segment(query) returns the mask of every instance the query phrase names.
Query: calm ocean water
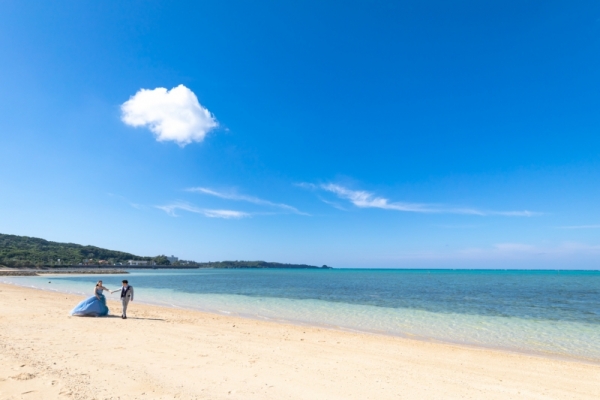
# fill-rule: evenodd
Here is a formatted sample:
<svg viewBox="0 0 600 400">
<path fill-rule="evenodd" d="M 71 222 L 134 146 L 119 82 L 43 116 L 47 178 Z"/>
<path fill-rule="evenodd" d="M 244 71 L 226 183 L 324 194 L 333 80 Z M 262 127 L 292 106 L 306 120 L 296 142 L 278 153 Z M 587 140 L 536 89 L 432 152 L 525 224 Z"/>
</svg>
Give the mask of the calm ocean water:
<svg viewBox="0 0 600 400">
<path fill-rule="evenodd" d="M 600 362 L 600 271 L 527 271 L 459 270 L 216 270 L 154 270 L 132 271 L 127 277 L 136 288 L 136 300 L 148 303 L 196 309 L 226 314 L 412 337 L 568 357 Z M 90 295 L 98 275 L 14 278 L 2 278 L 3 282 Z M 107 275 L 101 277 L 109 288 L 117 288 L 123 276 Z"/>
</svg>

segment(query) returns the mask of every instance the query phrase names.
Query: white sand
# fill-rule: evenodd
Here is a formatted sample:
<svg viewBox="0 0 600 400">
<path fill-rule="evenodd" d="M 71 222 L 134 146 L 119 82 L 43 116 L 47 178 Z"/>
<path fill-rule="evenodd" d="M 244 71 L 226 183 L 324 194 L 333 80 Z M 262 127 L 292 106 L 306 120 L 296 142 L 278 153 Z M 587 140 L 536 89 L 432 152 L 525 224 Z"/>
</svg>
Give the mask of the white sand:
<svg viewBox="0 0 600 400">
<path fill-rule="evenodd" d="M 357 399 L 600 399 L 600 366 L 541 357 L 373 335 L 352 333 L 251 320 L 130 303 L 129 320 L 117 318 L 69 318 L 68 313 L 81 298 L 77 296 L 36 290 L 0 284 L 0 399 Z M 109 307 L 118 314 L 118 303 L 110 302 Z"/>
</svg>

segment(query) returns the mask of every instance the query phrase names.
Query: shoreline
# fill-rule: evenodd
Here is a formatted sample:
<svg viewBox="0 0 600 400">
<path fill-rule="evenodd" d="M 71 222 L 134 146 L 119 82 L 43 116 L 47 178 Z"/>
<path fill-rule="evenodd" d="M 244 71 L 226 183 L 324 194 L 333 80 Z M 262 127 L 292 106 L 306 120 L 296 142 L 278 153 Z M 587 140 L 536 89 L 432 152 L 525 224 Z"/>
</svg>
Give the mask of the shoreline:
<svg viewBox="0 0 600 400">
<path fill-rule="evenodd" d="M 26 392 L 37 393 L 32 398 L 56 399 L 121 398 L 158 399 L 178 397 L 184 399 L 206 398 L 217 399 L 351 399 L 478 398 L 501 399 L 516 397 L 536 399 L 594 399 L 600 392 L 600 366 L 501 351 L 386 336 L 287 324 L 275 321 L 264 321 L 137 303 L 130 304 L 129 319 L 69 317 L 68 312 L 81 300 L 81 296 L 0 283 L 0 322 L 0 398 L 16 398 Z M 109 300 L 109 308 L 118 312 L 118 302 Z"/>
<path fill-rule="evenodd" d="M 175 305 L 157 301 L 137 301 L 137 304 L 142 304 L 153 307 L 159 307 L 167 309 L 182 310 L 224 317 L 239 318 L 255 321 L 297 326 L 309 328 L 324 329 L 332 331 L 392 338 L 444 345 L 462 347 L 475 350 L 479 349 L 511 354 L 537 357 L 560 361 L 572 362 L 600 366 L 600 360 L 592 359 L 570 355 L 526 349 L 518 349 L 506 347 L 440 339 L 410 334 L 398 334 L 390 332 L 352 328 L 330 324 L 323 324 L 283 318 L 278 318 L 234 312 L 227 312 L 199 307 Z M 85 297 L 87 294 L 79 292 L 64 291 L 41 287 L 21 285 L 16 283 L 0 281 L 0 285 L 11 285 L 44 292 L 65 294 Z M 49 276 L 56 275 L 49 273 L 37 276 Z M 69 274 L 78 275 L 76 271 Z M 107 297 L 108 302 L 114 300 Z"/>
<path fill-rule="evenodd" d="M 122 270 L 115 269 L 93 270 L 86 269 L 76 270 L 60 270 L 56 271 L 42 270 L 4 270 L 0 269 L 0 277 L 5 276 L 9 277 L 14 276 L 14 277 L 33 276 L 42 276 L 65 275 L 100 275 L 123 274 L 129 274 L 129 272 Z"/>
</svg>

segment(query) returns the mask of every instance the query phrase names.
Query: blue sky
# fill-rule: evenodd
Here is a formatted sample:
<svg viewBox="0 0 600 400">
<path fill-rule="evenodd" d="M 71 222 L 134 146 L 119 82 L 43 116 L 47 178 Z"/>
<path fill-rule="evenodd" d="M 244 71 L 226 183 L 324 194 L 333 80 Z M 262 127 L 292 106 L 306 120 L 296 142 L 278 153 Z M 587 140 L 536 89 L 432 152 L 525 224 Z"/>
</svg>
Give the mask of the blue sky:
<svg viewBox="0 0 600 400">
<path fill-rule="evenodd" d="M 0 232 L 106 247 L 143 255 L 170 254 L 193 260 L 255 259 L 345 267 L 600 268 L 600 2 L 505 1 L 433 1 L 175 2 L 3 2 L 0 8 Z"/>
</svg>

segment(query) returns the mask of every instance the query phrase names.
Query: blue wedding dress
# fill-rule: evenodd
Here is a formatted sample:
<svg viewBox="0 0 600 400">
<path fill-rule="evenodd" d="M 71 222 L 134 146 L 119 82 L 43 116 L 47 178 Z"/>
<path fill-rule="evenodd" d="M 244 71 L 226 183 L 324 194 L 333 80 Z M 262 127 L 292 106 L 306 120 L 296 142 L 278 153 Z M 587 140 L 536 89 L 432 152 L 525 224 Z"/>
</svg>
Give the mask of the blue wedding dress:
<svg viewBox="0 0 600 400">
<path fill-rule="evenodd" d="M 76 316 L 90 316 L 99 317 L 108 315 L 109 310 L 106 304 L 106 298 L 102 293 L 103 289 L 96 289 L 96 293 L 99 297 L 93 296 L 81 302 L 71 311 L 71 315 Z"/>
</svg>

